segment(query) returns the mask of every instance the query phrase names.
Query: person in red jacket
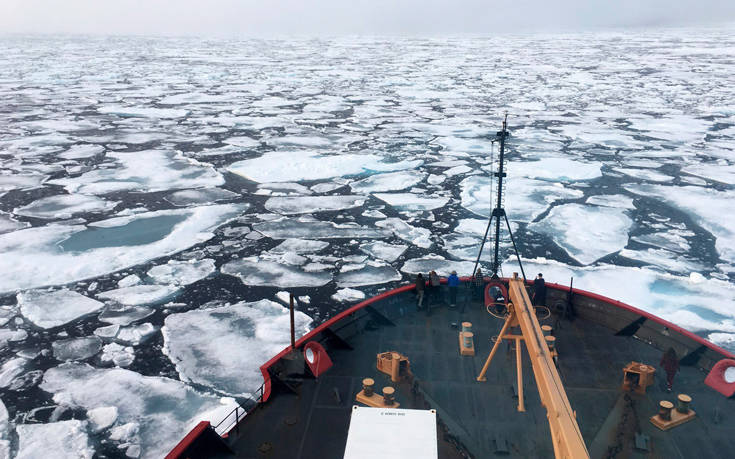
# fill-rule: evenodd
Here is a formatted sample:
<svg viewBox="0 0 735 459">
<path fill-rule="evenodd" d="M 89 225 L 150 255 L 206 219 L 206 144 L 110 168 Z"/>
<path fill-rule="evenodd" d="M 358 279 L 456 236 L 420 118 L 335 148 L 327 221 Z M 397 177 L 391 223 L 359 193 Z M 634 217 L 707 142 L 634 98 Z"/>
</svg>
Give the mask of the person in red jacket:
<svg viewBox="0 0 735 459">
<path fill-rule="evenodd" d="M 663 356 L 660 364 L 664 369 L 667 375 L 667 391 L 671 392 L 674 377 L 679 369 L 679 361 L 675 351 L 671 346 Z"/>
</svg>

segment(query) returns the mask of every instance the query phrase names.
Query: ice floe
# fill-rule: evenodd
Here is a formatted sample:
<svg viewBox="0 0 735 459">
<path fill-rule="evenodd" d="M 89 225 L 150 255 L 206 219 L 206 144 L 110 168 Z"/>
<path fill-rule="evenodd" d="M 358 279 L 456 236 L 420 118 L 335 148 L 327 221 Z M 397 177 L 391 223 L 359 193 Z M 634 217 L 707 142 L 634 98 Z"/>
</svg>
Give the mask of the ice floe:
<svg viewBox="0 0 735 459">
<path fill-rule="evenodd" d="M 350 186 L 353 192 L 366 194 L 374 192 L 395 191 L 402 190 L 414 186 L 422 181 L 425 176 L 423 173 L 401 171 L 390 173 L 376 174 L 361 180 L 351 183 Z"/>
<path fill-rule="evenodd" d="M 40 187 L 47 178 L 47 175 L 31 174 L 0 174 L 0 192 L 5 192 L 15 190 L 31 189 Z"/>
<path fill-rule="evenodd" d="M 11 232 L 32 226 L 26 222 L 21 222 L 14 219 L 9 215 L 0 211 L 0 234 Z"/>
<path fill-rule="evenodd" d="M 216 271 L 215 260 L 206 258 L 205 259 L 181 261 L 171 260 L 165 264 L 152 267 L 146 274 L 157 284 L 183 286 L 191 284 L 207 277 Z"/>
<path fill-rule="evenodd" d="M 149 285 L 141 284 L 98 293 L 97 297 L 102 299 L 114 301 L 121 304 L 135 306 L 160 304 L 170 300 L 176 296 L 181 290 L 179 286 L 175 285 Z"/>
<path fill-rule="evenodd" d="M 561 247 L 573 258 L 583 264 L 590 264 L 607 255 L 623 249 L 628 244 L 628 231 L 633 223 L 623 210 L 606 207 L 588 206 L 577 204 L 565 204 L 552 208 L 548 215 L 540 221 L 529 226 L 533 231 L 545 234 Z"/>
<path fill-rule="evenodd" d="M 62 153 L 58 154 L 58 157 L 62 159 L 85 159 L 97 156 L 105 152 L 105 148 L 100 145 L 73 145 L 67 150 Z"/>
<path fill-rule="evenodd" d="M 36 326 L 47 329 L 61 326 L 87 315 L 100 311 L 105 304 L 73 291 L 64 289 L 52 292 L 40 291 L 28 291 L 17 294 L 17 300 L 22 315 Z"/>
<path fill-rule="evenodd" d="M 108 105 L 104 106 L 98 107 L 97 111 L 102 114 L 110 114 L 122 117 L 136 117 L 147 118 L 170 119 L 176 119 L 185 117 L 189 114 L 188 110 L 168 108 L 162 108 L 133 106 Z"/>
<path fill-rule="evenodd" d="M 338 286 L 343 287 L 354 287 L 381 284 L 400 280 L 403 276 L 390 265 L 374 262 L 367 264 L 359 269 L 344 271 L 337 275 L 335 280 Z"/>
<path fill-rule="evenodd" d="M 365 294 L 359 290 L 348 288 L 344 288 L 337 290 L 337 292 L 330 297 L 334 300 L 343 303 L 346 302 L 356 302 L 365 299 Z"/>
<path fill-rule="evenodd" d="M 176 206 L 187 206 L 207 204 L 211 204 L 220 201 L 230 200 L 240 197 L 240 194 L 221 188 L 205 188 L 201 189 L 182 190 L 172 193 L 164 198 L 167 201 Z"/>
<path fill-rule="evenodd" d="M 407 245 L 399 244 L 395 245 L 386 243 L 381 241 L 376 241 L 360 245 L 360 250 L 376 258 L 384 260 L 388 262 L 392 262 L 399 258 L 406 250 L 408 246 Z"/>
<path fill-rule="evenodd" d="M 259 370 L 260 366 L 288 345 L 290 322 L 288 308 L 267 299 L 255 302 L 243 302 L 232 305 L 169 315 L 162 330 L 165 342 L 164 351 L 175 365 L 182 379 L 207 386 L 222 392 L 246 397 L 255 392 L 262 383 L 262 375 Z M 295 311 L 296 337 L 308 331 L 311 319 L 300 311 Z"/>
<path fill-rule="evenodd" d="M 159 329 L 150 323 L 145 323 L 126 327 L 121 327 L 115 337 L 115 340 L 127 345 L 137 346 L 148 339 Z"/>
<path fill-rule="evenodd" d="M 119 191 L 131 191 L 152 192 L 188 188 L 201 188 L 216 187 L 224 184 L 224 177 L 211 166 L 186 157 L 181 152 L 156 150 L 133 152 L 109 152 L 106 157 L 114 160 L 116 167 L 95 169 L 73 178 L 62 178 L 49 181 L 48 183 L 64 186 L 70 193 L 93 194 L 104 194 Z"/>
<path fill-rule="evenodd" d="M 438 197 L 414 194 L 412 193 L 375 193 L 372 195 L 395 208 L 402 210 L 413 210 L 417 211 L 432 210 L 443 207 L 449 201 L 449 197 Z"/>
<path fill-rule="evenodd" d="M 115 366 L 122 367 L 126 367 L 132 364 L 135 358 L 133 347 L 121 345 L 117 343 L 110 343 L 105 345 L 102 349 L 101 362 L 112 362 Z"/>
<path fill-rule="evenodd" d="M 567 182 L 595 179 L 602 176 L 601 167 L 601 163 L 591 163 L 564 158 L 548 157 L 537 161 L 525 162 L 514 164 L 515 168 L 522 169 L 524 175 L 529 178 L 536 179 Z M 513 189 L 515 195 L 515 186 Z"/>
<path fill-rule="evenodd" d="M 632 198 L 618 194 L 613 195 L 595 195 L 587 198 L 586 203 L 596 205 L 624 209 L 635 209 Z"/>
<path fill-rule="evenodd" d="M 53 394 L 55 403 L 91 410 L 104 407 L 116 407 L 118 412 L 117 425 L 136 423 L 139 427 L 138 433 L 142 458 L 159 458 L 165 456 L 200 420 L 209 420 L 216 424 L 228 412 L 234 408 L 233 404 L 223 405 L 217 397 L 199 394 L 182 382 L 160 377 L 143 376 L 137 373 L 119 368 L 107 369 L 96 369 L 86 364 L 68 363 L 46 370 L 40 388 Z"/>
<path fill-rule="evenodd" d="M 21 357 L 17 357 L 5 361 L 0 368 L 0 388 L 7 388 L 12 386 L 15 379 L 23 374 L 26 370 L 29 360 Z"/>
<path fill-rule="evenodd" d="M 413 226 L 398 218 L 389 218 L 384 220 L 378 221 L 374 224 L 377 226 L 393 232 L 396 236 L 421 248 L 430 248 L 433 244 L 430 238 L 432 234 L 431 231 L 425 228 L 418 228 Z"/>
<path fill-rule="evenodd" d="M 100 407 L 91 409 L 87 411 L 87 415 L 91 430 L 97 432 L 107 429 L 114 424 L 118 417 L 118 409 L 112 405 L 108 407 Z"/>
<path fill-rule="evenodd" d="M 244 207 L 234 204 L 225 204 L 182 209 L 155 211 L 100 221 L 86 227 L 78 226 L 50 225 L 25 229 L 0 235 L 0 271 L 5 273 L 0 279 L 0 293 L 49 285 L 63 284 L 120 270 L 163 256 L 170 255 L 213 237 L 212 231 L 222 224 L 239 215 Z"/>
<path fill-rule="evenodd" d="M 44 219 L 67 219 L 82 213 L 97 213 L 110 211 L 118 205 L 120 201 L 109 201 L 93 196 L 89 196 L 77 194 L 44 197 L 24 206 L 14 209 L 13 214 Z"/>
<path fill-rule="evenodd" d="M 109 304 L 99 316 L 99 320 L 103 322 L 112 324 L 119 327 L 128 325 L 136 321 L 141 320 L 153 314 L 154 310 L 146 307 L 136 306 L 128 306 L 120 304 Z M 116 334 L 118 329 L 115 329 Z"/>
<path fill-rule="evenodd" d="M 319 252 L 329 246 L 329 243 L 325 241 L 321 241 L 305 239 L 286 239 L 280 244 L 269 251 L 275 253 L 294 253 L 299 254 Z"/>
<path fill-rule="evenodd" d="M 69 420 L 44 424 L 21 424 L 15 427 L 19 438 L 18 454 L 15 459 L 36 459 L 48 457 L 51 451 L 55 457 L 86 459 L 92 459 L 94 452 L 90 445 L 88 436 L 86 432 L 87 421 Z"/>
<path fill-rule="evenodd" d="M 670 182 L 674 179 L 672 177 L 654 170 L 646 169 L 618 168 L 613 168 L 612 170 L 626 175 L 631 177 L 654 182 Z"/>
<path fill-rule="evenodd" d="M 467 276 L 472 275 L 474 267 L 474 263 L 469 261 L 460 261 L 448 260 L 441 256 L 437 255 L 428 255 L 423 257 L 407 260 L 399 270 L 407 274 L 428 273 L 434 269 L 439 276 L 446 276 L 450 275 L 452 271 L 457 271 L 458 276 Z"/>
<path fill-rule="evenodd" d="M 322 155 L 315 152 L 301 151 L 269 152 L 258 158 L 236 162 L 229 166 L 228 170 L 253 181 L 262 183 L 273 182 L 282 182 L 314 180 L 321 180 L 336 177 L 347 176 L 386 171 L 413 169 L 421 164 L 422 160 L 411 160 L 396 162 L 386 162 L 383 157 L 373 154 L 356 154 Z"/>
<path fill-rule="evenodd" d="M 330 222 L 286 218 L 278 220 L 270 221 L 254 224 L 253 229 L 273 239 L 306 238 L 317 238 L 321 239 L 332 238 L 382 238 L 388 235 L 385 231 L 379 230 L 358 225 L 353 223 L 341 224 L 337 224 Z"/>
<path fill-rule="evenodd" d="M 698 163 L 682 167 L 681 171 L 704 179 L 722 183 L 729 185 L 735 185 L 735 167 L 729 164 L 711 163 Z"/>
<path fill-rule="evenodd" d="M 363 205 L 366 199 L 364 196 L 355 196 L 343 195 L 341 196 L 310 196 L 288 197 L 273 197 L 268 199 L 265 204 L 265 208 L 272 212 L 288 215 L 320 212 L 325 211 L 334 211 L 355 208 Z"/>
<path fill-rule="evenodd" d="M 53 354 L 56 359 L 62 361 L 84 360 L 97 354 L 102 348 L 102 342 L 97 336 L 91 337 L 74 338 L 56 341 L 52 343 Z"/>
<path fill-rule="evenodd" d="M 297 267 L 286 264 L 260 259 L 254 257 L 249 259 L 239 259 L 228 262 L 220 268 L 222 273 L 239 277 L 245 285 L 268 286 L 274 286 L 283 288 L 302 287 L 317 287 L 325 285 L 333 279 L 329 273 L 315 272 L 306 272 Z"/>
</svg>

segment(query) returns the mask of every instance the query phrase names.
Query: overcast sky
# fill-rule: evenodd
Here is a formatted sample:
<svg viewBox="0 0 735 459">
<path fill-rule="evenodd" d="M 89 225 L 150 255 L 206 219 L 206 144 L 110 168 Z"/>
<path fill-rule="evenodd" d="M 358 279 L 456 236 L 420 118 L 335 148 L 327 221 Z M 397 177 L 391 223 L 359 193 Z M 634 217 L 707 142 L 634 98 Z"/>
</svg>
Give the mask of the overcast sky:
<svg viewBox="0 0 735 459">
<path fill-rule="evenodd" d="M 621 27 L 644 27 L 735 24 L 735 0 L 505 0 L 170 0 L 0 0 L 0 33 L 66 33 L 234 36 L 369 34 L 408 34 L 412 35 L 475 34 L 540 31 L 556 31 Z"/>
</svg>

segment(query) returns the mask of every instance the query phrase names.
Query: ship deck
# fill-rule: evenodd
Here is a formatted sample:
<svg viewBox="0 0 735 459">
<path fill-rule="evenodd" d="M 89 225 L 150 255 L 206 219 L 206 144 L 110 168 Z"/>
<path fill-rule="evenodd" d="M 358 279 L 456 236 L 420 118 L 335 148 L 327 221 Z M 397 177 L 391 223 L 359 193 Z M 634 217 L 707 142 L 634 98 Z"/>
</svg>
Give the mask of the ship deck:
<svg viewBox="0 0 735 459">
<path fill-rule="evenodd" d="M 504 342 L 489 369 L 486 382 L 475 381 L 504 322 L 488 314 L 481 299 L 462 286 L 459 301 L 465 308 L 450 309 L 441 298 L 429 298 L 431 313 L 416 310 L 413 291 L 403 292 L 380 301 L 340 321 L 320 335 L 334 366 L 318 378 L 297 376 L 285 370 L 284 358 L 271 368 L 271 398 L 250 413 L 228 436 L 235 458 L 342 458 L 352 409 L 363 378 L 374 378 L 377 393 L 384 386 L 394 385 L 401 408 L 436 408 L 439 421 L 439 457 L 554 457 L 545 408 L 541 404 L 525 345 L 523 351 L 523 382 L 526 412 L 518 412 L 515 350 Z M 665 373 L 659 365 L 663 352 L 633 333 L 618 333 L 623 327 L 611 328 L 581 314 L 571 321 L 552 315 L 540 323 L 553 325 L 559 354 L 558 369 L 591 457 L 721 458 L 735 451 L 735 400 L 726 398 L 703 384 L 707 371 L 701 361 L 689 359 L 694 365 L 683 365 L 675 378 L 673 392 L 665 391 Z M 678 393 L 690 394 L 696 419 L 664 432 L 652 425 L 648 418 L 657 413 L 659 400 L 675 401 Z M 394 350 L 408 357 L 416 384 L 391 384 L 390 378 L 376 369 L 376 354 Z M 621 390 L 624 366 L 633 360 L 656 367 L 655 381 L 643 396 Z M 475 356 L 459 355 L 458 328 L 463 321 L 471 322 L 475 340 Z M 399 442 L 400 438 L 375 440 Z M 442 299 L 446 294 L 446 287 L 442 287 Z M 645 335 L 643 327 L 636 334 Z"/>
</svg>

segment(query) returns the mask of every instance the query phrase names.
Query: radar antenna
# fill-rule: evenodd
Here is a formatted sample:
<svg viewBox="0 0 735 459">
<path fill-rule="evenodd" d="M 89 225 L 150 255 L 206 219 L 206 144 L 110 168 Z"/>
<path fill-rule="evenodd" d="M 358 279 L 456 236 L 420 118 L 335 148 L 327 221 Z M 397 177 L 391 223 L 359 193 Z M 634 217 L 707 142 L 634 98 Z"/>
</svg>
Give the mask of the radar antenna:
<svg viewBox="0 0 735 459">
<path fill-rule="evenodd" d="M 506 111 L 502 125 L 502 130 L 497 132 L 495 141 L 499 141 L 500 145 L 498 170 L 492 175 L 498 179 L 496 204 L 490 216 L 488 223 L 473 270 L 473 276 L 476 274 L 484 246 L 494 218 L 495 220 L 494 250 L 492 268 L 492 279 L 499 279 L 498 272 L 500 269 L 499 250 L 501 217 L 505 221 L 518 262 L 522 276 L 525 283 L 526 277 L 522 265 L 520 257 L 506 212 L 503 206 L 503 180 L 507 175 L 504 169 L 505 157 L 505 141 L 509 134 L 507 130 L 507 119 L 508 115 Z"/>
</svg>

